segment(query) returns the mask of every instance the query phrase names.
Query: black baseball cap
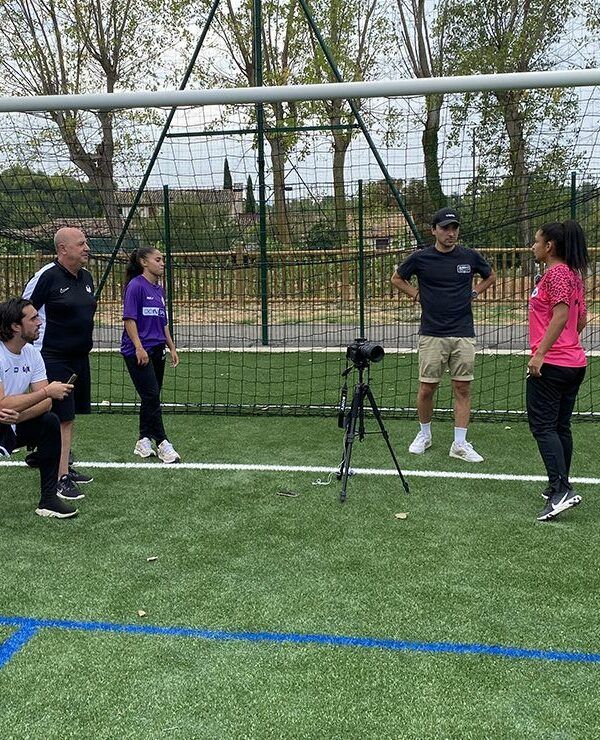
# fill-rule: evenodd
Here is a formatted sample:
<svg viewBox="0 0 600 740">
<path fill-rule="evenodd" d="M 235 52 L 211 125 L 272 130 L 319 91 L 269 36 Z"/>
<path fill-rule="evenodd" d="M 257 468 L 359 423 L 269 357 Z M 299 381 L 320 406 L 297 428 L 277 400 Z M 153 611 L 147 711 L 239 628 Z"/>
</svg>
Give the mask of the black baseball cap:
<svg viewBox="0 0 600 740">
<path fill-rule="evenodd" d="M 458 211 L 448 207 L 439 210 L 432 216 L 432 226 L 434 227 L 438 225 L 442 226 L 446 226 L 452 223 L 460 224 L 460 217 Z"/>
</svg>

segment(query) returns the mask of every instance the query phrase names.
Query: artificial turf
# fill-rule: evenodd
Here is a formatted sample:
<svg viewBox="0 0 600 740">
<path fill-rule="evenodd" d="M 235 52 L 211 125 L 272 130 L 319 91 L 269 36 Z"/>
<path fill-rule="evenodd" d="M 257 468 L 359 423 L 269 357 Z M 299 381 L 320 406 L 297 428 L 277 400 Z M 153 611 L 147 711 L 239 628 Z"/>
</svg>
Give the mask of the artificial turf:
<svg viewBox="0 0 600 740">
<path fill-rule="evenodd" d="M 580 485 L 584 503 L 549 525 L 536 522 L 541 483 L 408 477 L 412 494 L 404 494 L 397 477 L 352 476 L 345 505 L 339 504 L 337 481 L 326 487 L 312 486 L 317 474 L 244 471 L 196 471 L 172 467 L 154 470 L 96 469 L 77 519 L 59 522 L 35 518 L 36 473 L 22 468 L 1 468 L 3 533 L 0 549 L 4 570 L 0 593 L 1 615 L 234 630 L 328 634 L 599 653 L 598 496 L 594 485 Z M 352 647 L 210 641 L 200 639 L 43 629 L 0 670 L 1 737 L 185 738 L 360 737 L 387 738 L 594 737 L 599 723 L 599 665 L 467 655 L 427 654 Z M 331 419 L 170 416 L 165 417 L 173 442 L 185 461 L 336 466 L 340 458 L 341 432 Z M 440 422 L 434 426 L 434 447 L 421 458 L 404 452 L 415 431 L 415 423 L 392 421 L 387 424 L 403 469 L 541 475 L 541 462 L 525 424 L 474 424 L 470 436 L 487 460 L 476 467 L 447 457 L 452 425 Z M 96 415 L 78 420 L 75 451 L 81 460 L 134 461 L 135 416 Z M 576 424 L 573 475 L 595 476 L 596 425 Z M 354 443 L 353 466 L 391 468 L 390 456 L 380 436 Z M 277 495 L 280 488 L 297 492 L 295 499 Z"/>
<path fill-rule="evenodd" d="M 256 348 L 243 352 L 181 352 L 181 363 L 176 370 L 167 367 L 162 397 L 163 403 L 196 406 L 201 406 L 209 411 L 247 409 L 285 413 L 292 411 L 315 415 L 332 412 L 339 400 L 346 360 L 344 355 L 330 352 L 260 352 Z M 478 354 L 472 390 L 474 415 L 487 415 L 494 410 L 500 418 L 524 412 L 526 359 L 523 355 Z M 387 354 L 382 362 L 371 365 L 370 381 L 378 406 L 396 414 L 414 407 L 418 385 L 418 364 L 416 354 Z M 113 403 L 118 411 L 121 404 L 133 404 L 136 400 L 135 392 L 119 352 L 99 352 L 92 355 L 93 401 L 105 408 Z M 598 412 L 596 392 L 600 378 L 600 363 L 591 357 L 585 379 L 580 391 L 576 411 L 583 413 Z M 436 409 L 452 409 L 451 384 L 447 376 L 440 385 L 436 401 Z M 347 380 L 351 390 L 357 380 L 357 373 L 352 372 Z"/>
</svg>

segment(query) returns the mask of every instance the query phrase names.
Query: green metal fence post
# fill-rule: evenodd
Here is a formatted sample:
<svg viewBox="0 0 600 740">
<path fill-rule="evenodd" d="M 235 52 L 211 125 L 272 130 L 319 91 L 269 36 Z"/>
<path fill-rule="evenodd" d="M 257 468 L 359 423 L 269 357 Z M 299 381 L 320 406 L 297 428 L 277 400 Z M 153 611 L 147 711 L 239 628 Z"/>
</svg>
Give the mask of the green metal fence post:
<svg viewBox="0 0 600 740">
<path fill-rule="evenodd" d="M 267 259 L 266 199 L 265 168 L 265 128 L 264 105 L 260 102 L 256 105 L 257 125 L 257 155 L 259 198 L 259 231 L 260 265 L 261 322 L 262 343 L 264 346 L 269 345 L 267 272 L 268 268 Z M 254 46 L 255 82 L 256 87 L 263 87 L 262 62 L 262 45 L 261 41 L 262 23 L 262 0 L 253 0 L 254 21 L 253 42 Z"/>
<path fill-rule="evenodd" d="M 169 201 L 169 186 L 165 184 L 163 187 L 163 209 L 164 231 L 165 263 L 166 291 L 168 324 L 171 336 L 173 336 L 173 283 L 172 262 Z"/>
<path fill-rule="evenodd" d="M 359 314 L 360 336 L 365 338 L 365 280 L 364 257 L 364 219 L 363 196 L 363 179 L 358 179 L 358 235 L 359 257 Z"/>
<path fill-rule="evenodd" d="M 571 173 L 570 198 L 570 218 L 575 221 L 577 217 L 577 173 L 573 170 Z"/>
</svg>

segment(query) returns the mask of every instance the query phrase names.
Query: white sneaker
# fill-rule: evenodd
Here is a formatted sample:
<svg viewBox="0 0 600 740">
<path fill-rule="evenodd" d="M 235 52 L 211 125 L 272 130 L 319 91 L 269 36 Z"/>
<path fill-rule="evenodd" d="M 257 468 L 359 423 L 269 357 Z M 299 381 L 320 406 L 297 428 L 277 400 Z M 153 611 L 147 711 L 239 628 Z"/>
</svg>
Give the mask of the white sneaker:
<svg viewBox="0 0 600 740">
<path fill-rule="evenodd" d="M 143 458 L 146 458 L 157 455 L 152 446 L 151 440 L 145 437 L 137 441 L 133 452 L 136 455 L 138 455 Z"/>
<path fill-rule="evenodd" d="M 485 459 L 475 451 L 473 447 L 469 442 L 465 441 L 464 443 L 460 444 L 453 442 L 450 449 L 449 456 L 474 463 L 482 462 Z"/>
<path fill-rule="evenodd" d="M 158 447 L 158 456 L 161 461 L 168 464 L 180 462 L 180 458 L 179 454 L 175 451 L 172 444 L 167 440 L 163 440 Z"/>
<path fill-rule="evenodd" d="M 409 447 L 409 452 L 413 454 L 423 454 L 427 449 L 431 447 L 432 443 L 432 437 L 425 435 L 421 430 L 419 432 Z"/>
</svg>

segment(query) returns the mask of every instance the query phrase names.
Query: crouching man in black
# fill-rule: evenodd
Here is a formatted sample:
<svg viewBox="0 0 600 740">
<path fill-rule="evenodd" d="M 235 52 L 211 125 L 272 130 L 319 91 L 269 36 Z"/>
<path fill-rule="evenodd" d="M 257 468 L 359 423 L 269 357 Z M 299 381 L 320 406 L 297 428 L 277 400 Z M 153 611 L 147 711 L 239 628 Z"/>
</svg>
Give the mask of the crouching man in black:
<svg viewBox="0 0 600 740">
<path fill-rule="evenodd" d="M 38 337 L 42 321 L 32 303 L 23 299 L 12 299 L 0 304 L 0 456 L 8 456 L 16 448 L 28 445 L 37 447 L 41 482 L 41 495 L 36 514 L 44 517 L 67 518 L 77 515 L 78 510 L 57 495 L 57 485 L 61 447 L 61 431 L 58 417 L 50 411 L 53 399 L 62 400 L 73 390 L 73 385 L 60 382 L 48 383 L 44 363 L 40 353 L 32 344 Z"/>
</svg>

